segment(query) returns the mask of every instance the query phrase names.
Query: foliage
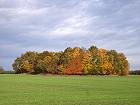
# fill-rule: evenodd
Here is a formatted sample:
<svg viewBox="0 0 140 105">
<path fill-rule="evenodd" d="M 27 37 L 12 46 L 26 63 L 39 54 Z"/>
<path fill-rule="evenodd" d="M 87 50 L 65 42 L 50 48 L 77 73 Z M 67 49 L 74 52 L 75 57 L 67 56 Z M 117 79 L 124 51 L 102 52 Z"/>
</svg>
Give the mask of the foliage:
<svg viewBox="0 0 140 105">
<path fill-rule="evenodd" d="M 92 63 L 91 59 L 92 61 L 92 56 L 90 52 L 86 51 L 83 55 L 82 64 L 82 68 L 83 74 L 91 74 L 92 72 L 92 65 L 93 67 Z"/>
<path fill-rule="evenodd" d="M 74 74 L 78 75 L 82 74 L 81 68 L 82 66 L 81 67 L 82 63 L 80 58 L 76 58 L 72 60 L 68 63 L 66 70 L 65 68 L 64 74 L 70 74 L 68 75 L 73 74 L 76 75 Z"/>
<path fill-rule="evenodd" d="M 53 52 L 45 51 L 41 53 L 33 52 L 29 51 L 24 54 L 21 55 L 21 57 L 16 58 L 13 64 L 13 68 L 16 72 L 17 73 L 42 73 L 61 74 L 66 74 L 71 75 L 71 74 L 98 75 L 127 75 L 129 70 L 129 64 L 127 60 L 127 59 L 123 53 L 118 53 L 117 51 L 113 50 L 107 50 L 102 48 L 98 48 L 95 46 L 91 46 L 90 48 L 86 50 L 85 48 L 75 47 L 73 48 L 69 47 L 64 50 L 65 51 L 57 52 Z"/>
</svg>

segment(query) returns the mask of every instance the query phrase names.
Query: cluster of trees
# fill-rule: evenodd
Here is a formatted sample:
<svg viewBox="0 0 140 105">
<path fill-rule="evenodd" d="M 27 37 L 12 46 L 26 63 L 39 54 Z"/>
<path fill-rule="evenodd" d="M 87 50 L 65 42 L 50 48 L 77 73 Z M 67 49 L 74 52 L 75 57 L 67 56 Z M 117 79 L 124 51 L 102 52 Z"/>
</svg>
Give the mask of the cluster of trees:
<svg viewBox="0 0 140 105">
<path fill-rule="evenodd" d="M 40 53 L 36 52 L 33 52 L 29 51 L 21 55 L 20 57 L 16 58 L 12 66 L 16 73 L 37 73 L 35 74 L 42 73 L 58 74 L 74 75 L 127 75 L 129 71 L 129 64 L 124 54 L 122 53 L 118 53 L 117 51 L 113 50 L 106 50 L 102 48 L 97 48 L 96 46 L 92 46 L 88 49 L 77 47 L 72 48 L 70 47 L 66 48 L 64 51 L 58 52 L 53 52 L 45 51 Z"/>
</svg>

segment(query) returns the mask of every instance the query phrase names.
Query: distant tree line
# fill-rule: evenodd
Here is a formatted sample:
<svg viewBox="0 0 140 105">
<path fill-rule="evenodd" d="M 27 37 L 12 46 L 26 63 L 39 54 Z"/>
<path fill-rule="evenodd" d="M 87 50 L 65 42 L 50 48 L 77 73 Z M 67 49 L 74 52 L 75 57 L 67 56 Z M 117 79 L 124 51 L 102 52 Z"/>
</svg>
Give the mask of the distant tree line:
<svg viewBox="0 0 140 105">
<path fill-rule="evenodd" d="M 4 71 L 3 67 L 0 65 L 0 73 L 1 75 Z"/>
<path fill-rule="evenodd" d="M 136 70 L 132 71 L 129 71 L 129 74 L 132 75 L 140 75 L 140 70 Z"/>
<path fill-rule="evenodd" d="M 14 63 L 12 65 L 16 73 L 36 73 L 34 74 L 43 73 L 55 74 L 66 75 L 127 75 L 129 72 L 129 64 L 127 59 L 123 53 L 118 53 L 117 51 L 113 50 L 108 50 L 101 48 L 97 48 L 96 46 L 92 46 L 88 49 L 77 47 L 72 48 L 70 47 L 66 48 L 64 51 L 58 52 L 54 52 L 44 51 L 40 53 L 36 52 L 29 51 L 23 54 L 19 57 L 15 59 Z"/>
<path fill-rule="evenodd" d="M 3 66 L 0 65 L 0 74 L 15 74 L 15 71 L 11 70 L 4 70 Z"/>
</svg>

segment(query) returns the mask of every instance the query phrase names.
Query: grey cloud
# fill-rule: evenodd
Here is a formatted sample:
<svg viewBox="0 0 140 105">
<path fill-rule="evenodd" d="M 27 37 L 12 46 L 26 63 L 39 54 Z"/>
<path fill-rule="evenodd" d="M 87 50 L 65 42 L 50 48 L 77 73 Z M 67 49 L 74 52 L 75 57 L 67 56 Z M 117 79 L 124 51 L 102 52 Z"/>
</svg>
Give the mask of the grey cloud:
<svg viewBox="0 0 140 105">
<path fill-rule="evenodd" d="M 131 69 L 139 69 L 140 67 L 139 63 L 140 61 L 138 58 L 140 57 L 139 51 L 140 37 L 139 32 L 140 34 L 140 21 L 139 17 L 140 9 L 139 4 L 140 6 L 140 1 L 138 0 L 94 0 L 33 0 L 11 0 L 1 0 L 0 3 L 0 63 L 4 65 L 6 69 L 11 69 L 11 64 L 16 57 L 23 53 L 27 50 L 32 50 L 39 51 L 48 50 L 57 51 L 62 50 L 69 46 L 75 47 L 74 46 L 88 47 L 93 44 L 97 45 L 97 47 L 103 47 L 107 49 L 115 49 L 120 52 L 124 52 L 128 58 L 131 65 Z"/>
</svg>

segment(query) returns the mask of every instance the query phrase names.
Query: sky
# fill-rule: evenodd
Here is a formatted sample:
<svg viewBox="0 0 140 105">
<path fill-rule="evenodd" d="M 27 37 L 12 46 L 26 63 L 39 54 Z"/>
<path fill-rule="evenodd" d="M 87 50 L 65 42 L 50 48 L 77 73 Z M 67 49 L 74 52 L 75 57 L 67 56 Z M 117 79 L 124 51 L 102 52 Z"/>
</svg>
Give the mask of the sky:
<svg viewBox="0 0 140 105">
<path fill-rule="evenodd" d="M 104 48 L 108 50 L 113 49 L 117 50 L 119 52 L 123 52 L 126 56 L 130 64 L 131 70 L 140 69 L 140 0 L 0 0 L 0 63 L 7 71 L 12 69 L 11 65 L 14 61 L 14 59 L 27 51 L 36 51 L 40 52 L 45 50 L 52 51 L 59 51 L 63 50 L 67 47 L 75 47 L 75 46 L 88 48 L 92 45 L 95 45 L 100 48 Z"/>
</svg>

